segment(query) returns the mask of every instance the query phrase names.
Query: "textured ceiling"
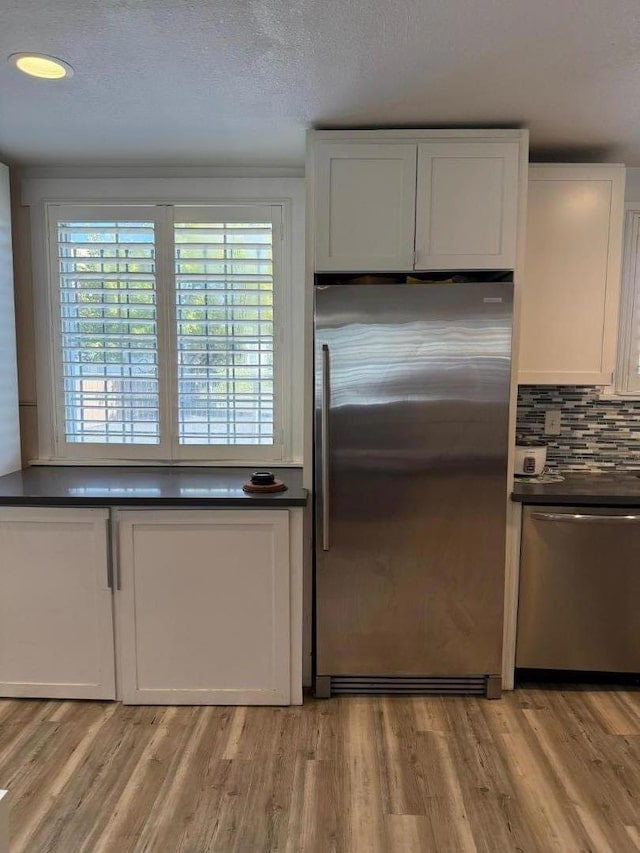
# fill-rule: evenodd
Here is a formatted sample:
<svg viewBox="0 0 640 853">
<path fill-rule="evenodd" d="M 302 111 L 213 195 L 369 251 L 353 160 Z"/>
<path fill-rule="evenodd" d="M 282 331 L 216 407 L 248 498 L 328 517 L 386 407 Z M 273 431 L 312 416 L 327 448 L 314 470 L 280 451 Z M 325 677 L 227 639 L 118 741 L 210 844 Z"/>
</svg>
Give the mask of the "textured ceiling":
<svg viewBox="0 0 640 853">
<path fill-rule="evenodd" d="M 0 0 L 0 154 L 11 162 L 36 164 L 261 165 L 297 166 L 303 163 L 306 126 L 386 126 L 489 125 L 530 127 L 534 151 L 568 158 L 591 157 L 640 164 L 640 2 L 634 0 L 338 0 L 27 0 Z M 54 84 L 23 77 L 4 58 L 16 51 L 35 51 L 61 56 L 75 67 L 74 77 Z"/>
</svg>

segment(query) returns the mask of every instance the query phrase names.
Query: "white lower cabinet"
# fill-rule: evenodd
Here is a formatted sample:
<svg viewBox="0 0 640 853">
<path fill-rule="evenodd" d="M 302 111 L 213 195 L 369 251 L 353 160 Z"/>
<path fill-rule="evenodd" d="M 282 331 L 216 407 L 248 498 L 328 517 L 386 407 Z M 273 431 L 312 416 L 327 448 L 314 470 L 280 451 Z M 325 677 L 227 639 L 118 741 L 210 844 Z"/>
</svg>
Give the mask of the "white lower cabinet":
<svg viewBox="0 0 640 853">
<path fill-rule="evenodd" d="M 119 589 L 116 595 L 117 630 L 121 696 L 125 703 L 164 704 L 290 704 L 291 693 L 289 512 L 278 510 L 152 510 L 119 512 Z"/>
<path fill-rule="evenodd" d="M 0 696 L 29 698 L 118 699 L 134 704 L 300 704 L 302 699 L 302 510 L 141 509 L 115 512 L 112 529 L 108 509 L 0 508 Z"/>
<path fill-rule="evenodd" d="M 18 508 L 0 507 L 0 696 L 34 698 L 115 699 L 113 612 L 113 602 L 108 554 L 108 511 L 99 509 Z"/>
</svg>

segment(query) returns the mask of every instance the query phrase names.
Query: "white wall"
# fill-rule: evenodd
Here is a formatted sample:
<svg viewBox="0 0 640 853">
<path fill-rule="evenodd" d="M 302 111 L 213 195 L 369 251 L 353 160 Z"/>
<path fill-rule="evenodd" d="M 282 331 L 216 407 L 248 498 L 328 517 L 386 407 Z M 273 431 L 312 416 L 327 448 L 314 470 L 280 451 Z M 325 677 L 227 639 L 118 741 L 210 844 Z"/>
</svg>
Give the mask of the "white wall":
<svg viewBox="0 0 640 853">
<path fill-rule="evenodd" d="M 303 454 L 303 415 L 301 403 L 304 385 L 305 307 L 304 250 L 305 228 L 304 185 L 302 170 L 282 169 L 246 169 L 240 170 L 205 168 L 159 169 L 97 168 L 41 168 L 24 170 L 17 181 L 20 199 L 14 198 L 14 218 L 16 253 L 16 301 L 20 398 L 20 416 L 23 434 L 23 460 L 27 462 L 48 457 L 45 436 L 51 432 L 46 405 L 36 398 L 37 349 L 34 317 L 39 313 L 33 297 L 44 290 L 46 275 L 43 265 L 44 232 L 42 199 L 65 202 L 87 198 L 123 202 L 142 199 L 149 202 L 173 200 L 182 203 L 224 202 L 262 195 L 284 201 L 290 214 L 290 254 L 287 260 L 291 281 L 290 316 L 285 320 L 290 339 L 292 358 L 287 366 L 289 374 L 286 384 L 291 399 L 290 454 L 293 462 L 300 464 Z M 46 356 L 40 351 L 39 372 L 44 377 L 47 371 Z"/>
<path fill-rule="evenodd" d="M 17 377 L 13 270 L 9 168 L 0 163 L 0 475 L 12 472 L 20 468 L 20 434 L 18 416 L 18 386 Z"/>
</svg>

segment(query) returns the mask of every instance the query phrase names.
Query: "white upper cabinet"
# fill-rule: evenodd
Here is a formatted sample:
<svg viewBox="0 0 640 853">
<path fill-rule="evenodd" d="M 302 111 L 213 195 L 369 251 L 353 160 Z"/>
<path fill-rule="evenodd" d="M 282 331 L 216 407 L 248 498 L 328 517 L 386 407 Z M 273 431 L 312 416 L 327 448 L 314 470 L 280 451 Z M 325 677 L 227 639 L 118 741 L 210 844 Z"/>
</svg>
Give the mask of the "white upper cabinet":
<svg viewBox="0 0 640 853">
<path fill-rule="evenodd" d="M 517 220 L 519 152 L 518 142 L 432 142 L 420 143 L 418 148 L 417 198 L 415 243 L 416 249 L 415 268 L 423 270 L 456 269 L 511 269 L 515 267 Z"/>
<path fill-rule="evenodd" d="M 458 131 L 429 131 L 313 131 L 309 172 L 313 206 L 314 268 L 317 272 L 442 270 L 447 269 L 515 269 L 516 262 L 519 187 L 526 171 L 527 131 Z"/>
<path fill-rule="evenodd" d="M 606 165 L 534 165 L 529 170 L 528 209 L 526 236 L 526 249 L 520 319 L 519 380 L 520 384 L 572 384 L 609 385 L 615 364 L 624 206 L 625 167 Z"/>
<path fill-rule="evenodd" d="M 411 144 L 375 143 L 361 144 L 323 144 L 319 146 L 317 158 L 316 221 L 316 269 L 339 271 L 411 269 L 413 265 L 416 176 L 416 146 Z"/>
</svg>

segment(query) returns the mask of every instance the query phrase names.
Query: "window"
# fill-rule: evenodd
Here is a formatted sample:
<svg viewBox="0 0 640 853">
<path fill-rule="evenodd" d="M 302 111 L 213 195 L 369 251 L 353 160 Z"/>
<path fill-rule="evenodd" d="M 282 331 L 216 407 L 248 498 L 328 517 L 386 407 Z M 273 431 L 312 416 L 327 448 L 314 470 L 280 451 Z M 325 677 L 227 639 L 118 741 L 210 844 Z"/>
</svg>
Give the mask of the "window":
<svg viewBox="0 0 640 853">
<path fill-rule="evenodd" d="M 67 443 L 117 444 L 158 444 L 160 439 L 157 314 L 154 223 L 126 221 L 68 221 L 56 221 L 59 321 L 60 325 L 62 398 L 64 417 L 64 438 Z"/>
<path fill-rule="evenodd" d="M 619 347 L 616 380 L 616 390 L 620 393 L 640 395 L 640 209 L 628 209 L 626 215 L 620 317 Z"/>
<path fill-rule="evenodd" d="M 272 222 L 180 222 L 175 224 L 175 283 L 178 391 L 178 436 L 181 444 L 272 445 L 274 436 L 273 358 L 274 354 L 272 231 Z"/>
<path fill-rule="evenodd" d="M 49 205 L 56 455 L 61 458 L 190 460 L 205 459 L 277 459 L 283 456 L 282 423 L 280 304 L 280 254 L 281 210 L 277 205 L 184 207 L 171 205 L 83 207 L 72 205 Z"/>
</svg>

